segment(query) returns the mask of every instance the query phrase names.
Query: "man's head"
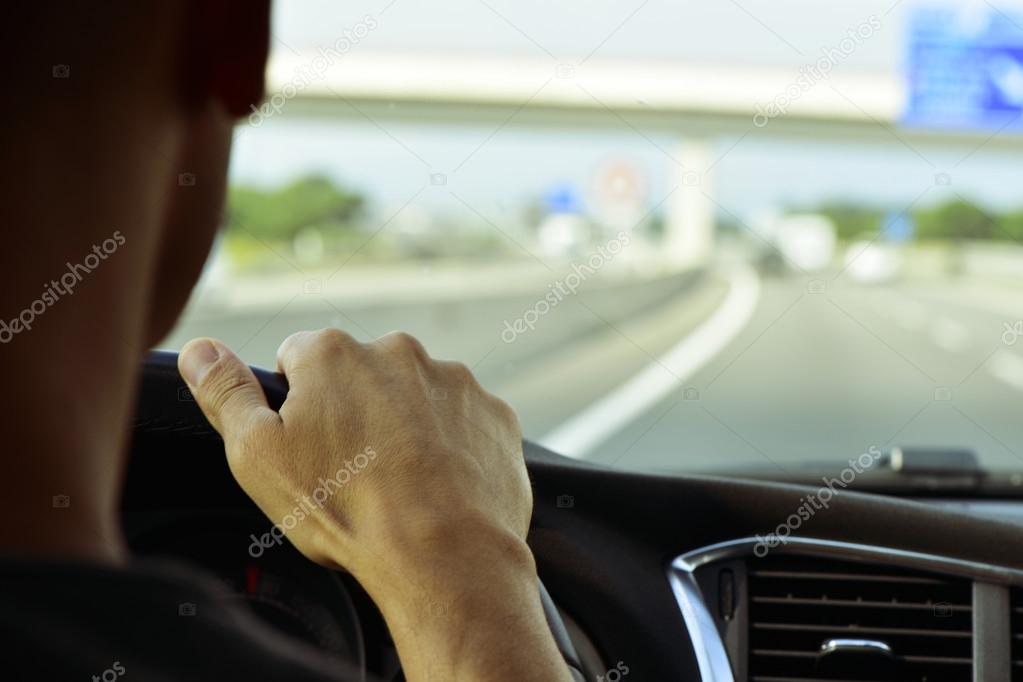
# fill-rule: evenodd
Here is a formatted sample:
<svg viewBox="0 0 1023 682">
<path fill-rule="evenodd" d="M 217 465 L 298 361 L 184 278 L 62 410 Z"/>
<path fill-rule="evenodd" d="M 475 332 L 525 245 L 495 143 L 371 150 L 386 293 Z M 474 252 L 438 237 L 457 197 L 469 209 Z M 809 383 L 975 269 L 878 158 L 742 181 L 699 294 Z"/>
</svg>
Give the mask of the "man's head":
<svg viewBox="0 0 1023 682">
<path fill-rule="evenodd" d="M 0 361 L 7 455 L 0 463 L 0 477 L 7 482 L 0 517 L 25 518 L 27 508 L 59 494 L 69 496 L 74 512 L 54 520 L 44 514 L 5 532 L 8 543 L 27 547 L 76 523 L 94 521 L 79 534 L 108 535 L 113 529 L 96 527 L 95 519 L 113 520 L 140 355 L 170 331 L 200 273 L 220 221 L 234 121 L 260 101 L 269 40 L 269 0 L 124 0 L 45 2 L 11 3 L 0 23 L 0 59 L 4 65 L 5 85 L 0 113 L 0 223 L 7 229 L 0 255 L 6 285 L 0 289 Z"/>
<path fill-rule="evenodd" d="M 199 274 L 220 221 L 233 122 L 261 100 L 269 37 L 269 0 L 106 0 L 100 3 L 76 2 L 16 3 L 5 10 L 0 48 L 8 79 L 8 98 L 0 114 L 5 138 L 27 143 L 7 152 L 7 193 L 16 187 L 21 200 L 0 209 L 21 231 L 45 223 L 45 238 L 51 245 L 92 242 L 120 229 L 132 247 L 132 260 L 148 259 L 150 280 L 124 284 L 149 293 L 144 337 L 153 344 L 169 331 Z M 32 298 L 41 280 L 31 280 L 18 293 Z M 71 249 L 61 249 L 60 261 L 78 255 Z"/>
</svg>

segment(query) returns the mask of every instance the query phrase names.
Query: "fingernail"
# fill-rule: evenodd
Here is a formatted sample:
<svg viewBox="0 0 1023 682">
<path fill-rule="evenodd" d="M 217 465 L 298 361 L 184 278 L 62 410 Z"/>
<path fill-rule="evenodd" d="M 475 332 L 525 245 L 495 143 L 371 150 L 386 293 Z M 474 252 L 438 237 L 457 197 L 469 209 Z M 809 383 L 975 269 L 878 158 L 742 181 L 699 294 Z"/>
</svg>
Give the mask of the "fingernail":
<svg viewBox="0 0 1023 682">
<path fill-rule="evenodd" d="M 198 386 L 201 379 L 208 367 L 217 361 L 220 356 L 219 350 L 210 340 L 202 339 L 187 344 L 182 350 L 179 365 L 179 369 L 186 382 L 192 386 Z"/>
</svg>

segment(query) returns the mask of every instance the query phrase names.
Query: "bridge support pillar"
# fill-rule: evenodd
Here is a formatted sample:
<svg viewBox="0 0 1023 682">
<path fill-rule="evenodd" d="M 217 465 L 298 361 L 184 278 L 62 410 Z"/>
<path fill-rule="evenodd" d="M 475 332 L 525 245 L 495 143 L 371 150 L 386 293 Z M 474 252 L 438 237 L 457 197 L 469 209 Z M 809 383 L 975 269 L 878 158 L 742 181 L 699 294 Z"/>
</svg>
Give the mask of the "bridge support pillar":
<svg viewBox="0 0 1023 682">
<path fill-rule="evenodd" d="M 666 203 L 665 220 L 665 251 L 671 261 L 682 266 L 699 266 L 708 264 L 713 252 L 715 236 L 715 205 L 712 200 L 713 188 L 711 166 L 714 162 L 713 146 L 708 140 L 684 139 L 674 145 L 672 152 L 674 159 L 673 186 L 678 186 Z"/>
</svg>

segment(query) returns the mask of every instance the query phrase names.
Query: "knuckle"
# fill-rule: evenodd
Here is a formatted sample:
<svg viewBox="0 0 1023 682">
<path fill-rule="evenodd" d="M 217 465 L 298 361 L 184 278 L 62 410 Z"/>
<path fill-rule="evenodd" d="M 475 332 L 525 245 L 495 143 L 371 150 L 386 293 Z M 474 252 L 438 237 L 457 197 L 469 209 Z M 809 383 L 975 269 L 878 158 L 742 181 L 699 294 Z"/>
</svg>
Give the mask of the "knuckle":
<svg viewBox="0 0 1023 682">
<path fill-rule="evenodd" d="M 362 345 L 350 335 L 343 331 L 335 328 L 327 328 L 314 331 L 303 331 L 290 335 L 282 344 L 277 352 L 278 366 L 286 370 L 324 368 L 341 362 L 359 349 Z"/>
<path fill-rule="evenodd" d="M 310 336 L 312 332 L 303 330 L 290 334 L 280 345 L 278 351 L 278 355 L 283 355 L 303 347 Z"/>
<path fill-rule="evenodd" d="M 495 416 L 506 425 L 513 432 L 521 437 L 521 426 L 516 411 L 506 402 L 502 399 L 488 392 L 483 391 Z"/>
<path fill-rule="evenodd" d="M 473 392 L 478 392 L 482 390 L 471 369 L 462 362 L 452 361 L 436 361 L 432 363 L 434 379 L 451 388 Z"/>
<path fill-rule="evenodd" d="M 384 338 L 394 345 L 399 347 L 412 348 L 421 345 L 419 341 L 415 337 L 408 333 L 403 331 L 394 331 L 385 335 Z"/>
<path fill-rule="evenodd" d="M 329 327 L 312 332 L 316 344 L 325 345 L 331 347 L 349 347 L 356 343 L 355 339 L 349 334 L 337 328 Z"/>
<path fill-rule="evenodd" d="M 310 333 L 309 340 L 309 348 L 312 353 L 319 356 L 336 357 L 351 351 L 358 343 L 351 335 L 339 329 L 333 328 L 326 328 Z"/>
<path fill-rule="evenodd" d="M 400 331 L 394 331 L 383 336 L 380 340 L 385 346 L 395 349 L 401 352 L 409 353 L 424 361 L 429 359 L 429 356 L 421 342 L 414 336 L 406 332 Z"/>
<path fill-rule="evenodd" d="M 280 345 L 277 352 L 277 358 L 279 364 L 287 362 L 299 357 L 308 351 L 314 332 L 304 330 L 290 334 Z"/>
<path fill-rule="evenodd" d="M 475 386 L 477 382 L 472 371 L 468 366 L 461 362 L 447 362 L 447 370 L 451 377 L 461 384 Z"/>
<path fill-rule="evenodd" d="M 507 403 L 500 399 L 496 399 L 495 409 L 500 417 L 508 424 L 512 431 L 521 436 L 521 426 L 516 411 Z"/>
</svg>

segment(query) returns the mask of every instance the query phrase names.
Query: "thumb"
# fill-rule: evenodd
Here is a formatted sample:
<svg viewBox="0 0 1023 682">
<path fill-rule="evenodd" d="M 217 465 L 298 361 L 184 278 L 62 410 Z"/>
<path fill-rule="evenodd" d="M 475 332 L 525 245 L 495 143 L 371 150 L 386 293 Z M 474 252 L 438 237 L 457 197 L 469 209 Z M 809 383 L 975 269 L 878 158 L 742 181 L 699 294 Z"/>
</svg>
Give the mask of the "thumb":
<svg viewBox="0 0 1023 682">
<path fill-rule="evenodd" d="M 228 445 L 254 428 L 264 426 L 272 420 L 276 421 L 279 417 L 268 405 L 262 389 L 250 368 L 223 344 L 213 339 L 199 338 L 188 342 L 179 353 L 178 362 L 179 371 L 206 417 Z"/>
</svg>

